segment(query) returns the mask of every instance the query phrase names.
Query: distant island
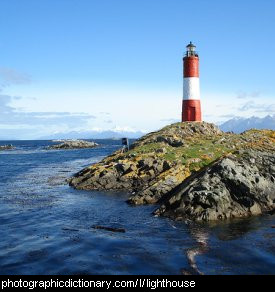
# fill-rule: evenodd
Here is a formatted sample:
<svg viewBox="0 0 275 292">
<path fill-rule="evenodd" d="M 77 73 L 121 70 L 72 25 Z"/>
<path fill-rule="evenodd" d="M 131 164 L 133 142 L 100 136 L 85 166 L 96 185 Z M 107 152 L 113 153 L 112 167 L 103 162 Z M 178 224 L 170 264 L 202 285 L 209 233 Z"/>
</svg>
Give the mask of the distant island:
<svg viewBox="0 0 275 292">
<path fill-rule="evenodd" d="M 128 203 L 136 205 L 157 203 L 161 205 L 153 212 L 157 216 L 166 216 L 177 220 L 212 221 L 246 217 L 274 211 L 275 207 L 275 131 L 269 130 L 249 130 L 241 134 L 225 133 L 213 124 L 202 122 L 186 122 L 169 125 L 158 131 L 147 134 L 131 145 L 129 152 L 123 153 L 120 149 L 101 161 L 82 170 L 69 180 L 69 184 L 76 189 L 93 190 L 128 190 L 132 194 L 129 198 Z"/>
<path fill-rule="evenodd" d="M 7 145 L 3 145 L 1 146 L 0 144 L 0 151 L 3 150 L 11 150 L 15 148 L 13 145 L 9 144 Z"/>
<path fill-rule="evenodd" d="M 93 148 L 99 145 L 98 143 L 81 140 L 58 140 L 55 142 L 59 142 L 61 143 L 57 144 L 46 147 L 47 150 L 66 149 L 74 149 L 89 148 Z"/>
</svg>

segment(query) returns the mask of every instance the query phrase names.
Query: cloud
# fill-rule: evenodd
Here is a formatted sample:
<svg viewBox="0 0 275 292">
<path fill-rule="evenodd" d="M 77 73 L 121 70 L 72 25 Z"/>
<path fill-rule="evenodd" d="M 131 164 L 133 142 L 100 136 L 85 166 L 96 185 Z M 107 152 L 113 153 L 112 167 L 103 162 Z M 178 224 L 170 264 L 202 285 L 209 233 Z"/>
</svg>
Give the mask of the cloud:
<svg viewBox="0 0 275 292">
<path fill-rule="evenodd" d="M 253 101 L 249 101 L 241 105 L 238 109 L 238 110 L 243 112 L 246 111 L 250 110 L 254 110 L 254 112 L 259 113 L 275 113 L 275 103 L 271 104 L 265 103 L 267 104 L 260 104 L 256 103 Z"/>
<path fill-rule="evenodd" d="M 261 92 L 257 91 L 253 92 L 241 92 L 237 94 L 237 98 L 240 99 L 255 98 L 257 98 L 261 96 Z"/>
<path fill-rule="evenodd" d="M 225 119 L 230 118 L 228 119 L 239 117 L 237 115 L 231 114 L 227 114 L 218 116 L 220 118 L 227 118 Z"/>
<path fill-rule="evenodd" d="M 116 126 L 111 129 L 110 130 L 114 132 L 126 132 L 133 133 L 137 132 L 137 130 L 131 127 L 127 126 Z M 140 132 L 143 132 L 143 130 L 140 130 Z"/>
<path fill-rule="evenodd" d="M 10 96 L 6 95 L 0 95 L 0 119 L 3 114 L 8 114 L 12 112 L 13 110 L 13 108 L 7 105 L 12 101 L 12 98 Z"/>
<path fill-rule="evenodd" d="M 108 124 L 110 124 L 114 122 L 111 120 L 105 120 L 104 122 Z"/>
<path fill-rule="evenodd" d="M 19 97 L 14 98 L 8 95 L 0 95 L 0 124 L 1 128 L 13 126 L 16 127 L 24 125 L 25 127 L 29 126 L 33 126 L 37 127 L 42 126 L 58 126 L 62 125 L 66 127 L 73 128 L 80 127 L 84 125 L 91 119 L 96 119 L 96 117 L 92 115 L 83 112 L 79 113 L 61 112 L 29 112 L 21 111 L 9 105 L 13 99 L 18 99 Z"/>
<path fill-rule="evenodd" d="M 32 82 L 30 75 L 23 73 L 11 68 L 1 67 L 0 68 L 0 87 L 6 87 L 11 85 L 24 84 L 28 84 Z"/>
</svg>

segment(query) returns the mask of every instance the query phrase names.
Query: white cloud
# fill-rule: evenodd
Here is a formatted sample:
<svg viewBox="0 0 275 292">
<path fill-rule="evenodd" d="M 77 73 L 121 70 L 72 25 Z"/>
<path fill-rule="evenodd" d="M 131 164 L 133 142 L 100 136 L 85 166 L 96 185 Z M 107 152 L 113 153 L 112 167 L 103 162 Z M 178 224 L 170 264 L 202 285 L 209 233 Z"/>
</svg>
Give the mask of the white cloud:
<svg viewBox="0 0 275 292">
<path fill-rule="evenodd" d="M 239 111 L 245 111 L 254 110 L 256 114 L 257 113 L 262 113 L 262 112 L 266 114 L 270 114 L 275 113 L 275 103 L 256 103 L 256 102 L 252 100 L 243 104 L 239 107 Z"/>
<path fill-rule="evenodd" d="M 62 112 L 33 112 L 21 111 L 10 105 L 14 99 L 14 98 L 8 95 L 0 95 L 0 128 L 5 128 L 9 127 L 15 129 L 35 129 L 42 128 L 47 131 L 51 128 L 68 128 L 70 129 L 85 125 L 88 120 L 95 119 L 96 117 L 92 115 L 82 112 L 78 113 Z M 17 101 L 19 98 L 16 98 Z"/>
<path fill-rule="evenodd" d="M 0 89 L 11 85 L 26 84 L 30 84 L 32 80 L 31 79 L 30 75 L 26 74 L 28 73 L 23 73 L 11 68 L 4 67 L 0 67 Z"/>
<path fill-rule="evenodd" d="M 238 93 L 237 96 L 238 99 L 257 98 L 263 95 L 262 94 L 260 91 L 248 92 L 247 92 L 242 91 Z"/>
<path fill-rule="evenodd" d="M 134 133 L 138 131 L 139 131 L 143 132 L 140 130 L 138 130 L 128 126 L 115 126 L 114 128 L 110 129 L 111 131 L 118 132 L 127 132 Z M 147 132 L 146 130 L 145 132 Z"/>
</svg>

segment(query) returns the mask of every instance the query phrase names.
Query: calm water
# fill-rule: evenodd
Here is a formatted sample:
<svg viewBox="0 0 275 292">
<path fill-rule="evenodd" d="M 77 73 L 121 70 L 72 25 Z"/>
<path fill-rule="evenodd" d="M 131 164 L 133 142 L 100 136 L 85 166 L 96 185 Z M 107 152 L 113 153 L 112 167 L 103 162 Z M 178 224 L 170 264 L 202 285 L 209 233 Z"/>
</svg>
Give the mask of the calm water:
<svg viewBox="0 0 275 292">
<path fill-rule="evenodd" d="M 179 274 L 183 272 L 211 274 L 275 274 L 275 228 L 275 216 L 268 215 L 250 219 L 212 225 L 204 224 L 176 223 L 168 219 L 152 217 L 151 212 L 157 207 L 151 206 L 131 207 L 125 203 L 128 194 L 124 192 L 75 191 L 65 183 L 65 179 L 84 167 L 101 159 L 119 147 L 120 141 L 101 140 L 101 147 L 93 149 L 47 151 L 43 149 L 51 141 L 22 141 L 12 142 L 16 146 L 16 150 L 0 152 L 0 274 Z M 92 228 L 93 225 L 99 225 L 124 228 L 126 233 L 117 233 Z M 10 142 L 0 141 L 0 146 Z"/>
</svg>

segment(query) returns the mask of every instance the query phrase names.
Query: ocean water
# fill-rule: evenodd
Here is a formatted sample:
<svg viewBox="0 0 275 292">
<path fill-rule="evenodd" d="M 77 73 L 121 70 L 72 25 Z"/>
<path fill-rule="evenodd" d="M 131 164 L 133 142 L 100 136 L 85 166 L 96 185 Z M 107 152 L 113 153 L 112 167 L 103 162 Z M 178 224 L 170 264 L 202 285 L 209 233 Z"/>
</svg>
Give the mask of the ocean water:
<svg viewBox="0 0 275 292">
<path fill-rule="evenodd" d="M 120 147 L 120 141 L 100 140 L 100 147 L 92 149 L 68 150 L 44 150 L 44 146 L 51 145 L 51 141 L 0 141 L 0 145 L 11 143 L 16 146 L 16 150 L 0 151 L 0 274 L 148 274 L 262 274 L 275 274 L 275 215 L 268 215 L 216 224 L 196 224 L 189 222 L 174 222 L 170 219 L 153 217 L 152 212 L 157 206 L 143 206 L 133 207 L 124 202 L 130 194 L 123 192 L 82 191 L 71 189 L 64 180 L 90 164 L 98 161 Z M 125 228 L 125 233 L 112 232 L 93 228 L 94 224 L 110 227 Z"/>
</svg>

